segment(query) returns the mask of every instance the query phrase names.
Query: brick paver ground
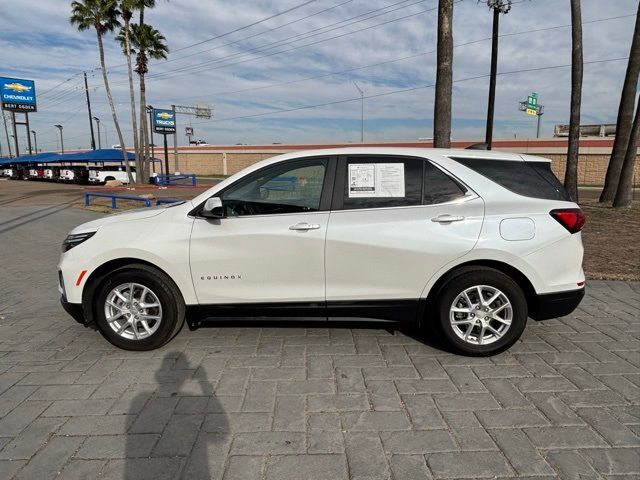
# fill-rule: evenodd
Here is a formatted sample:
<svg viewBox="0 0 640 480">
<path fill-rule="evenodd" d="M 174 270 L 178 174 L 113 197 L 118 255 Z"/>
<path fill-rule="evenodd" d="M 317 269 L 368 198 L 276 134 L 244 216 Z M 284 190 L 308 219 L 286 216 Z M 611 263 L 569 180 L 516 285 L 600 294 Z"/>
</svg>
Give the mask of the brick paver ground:
<svg viewBox="0 0 640 480">
<path fill-rule="evenodd" d="M 185 329 L 168 346 L 155 352 L 133 353 L 113 348 L 98 334 L 75 323 L 58 306 L 55 269 L 61 241 L 71 227 L 98 215 L 63 205 L 0 207 L 0 479 L 178 479 L 391 479 L 400 480 L 474 478 L 597 479 L 640 478 L 640 317 L 640 283 L 589 282 L 587 298 L 572 316 L 543 323 L 529 322 L 521 341 L 508 352 L 492 358 L 467 358 L 449 354 L 410 330 L 392 330 L 378 324 L 321 324 L 289 326 L 234 321 L 191 332 Z"/>
</svg>

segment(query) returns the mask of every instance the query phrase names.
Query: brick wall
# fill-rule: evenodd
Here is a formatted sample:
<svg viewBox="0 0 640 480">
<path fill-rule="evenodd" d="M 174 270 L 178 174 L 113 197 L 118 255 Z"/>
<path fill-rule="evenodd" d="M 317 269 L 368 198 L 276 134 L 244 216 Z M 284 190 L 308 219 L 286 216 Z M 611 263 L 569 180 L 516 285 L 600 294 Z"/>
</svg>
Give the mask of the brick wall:
<svg viewBox="0 0 640 480">
<path fill-rule="evenodd" d="M 194 173 L 203 176 L 230 175 L 258 161 L 280 154 L 298 150 L 339 147 L 352 145 L 292 145 L 238 146 L 225 146 L 181 147 L 179 151 L 179 169 L 183 172 Z M 578 180 L 581 185 L 603 185 L 612 145 L 612 139 L 593 139 L 591 140 L 582 140 L 579 158 Z M 552 170 L 562 181 L 566 162 L 566 140 L 562 139 L 537 141 L 532 140 L 522 141 L 499 141 L 494 149 L 541 156 L 552 159 Z M 366 144 L 367 146 L 430 147 L 429 143 L 397 143 Z M 640 184 L 640 163 L 636 162 L 635 184 Z M 174 168 L 173 151 L 169 151 L 170 171 Z M 456 147 L 465 146 L 473 142 L 460 142 Z"/>
</svg>

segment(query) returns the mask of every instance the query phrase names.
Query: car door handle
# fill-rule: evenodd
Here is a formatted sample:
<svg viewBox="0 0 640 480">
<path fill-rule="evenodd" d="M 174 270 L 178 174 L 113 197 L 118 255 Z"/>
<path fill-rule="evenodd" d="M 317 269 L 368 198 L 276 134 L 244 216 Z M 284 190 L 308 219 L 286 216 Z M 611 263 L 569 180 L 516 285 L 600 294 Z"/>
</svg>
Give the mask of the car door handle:
<svg viewBox="0 0 640 480">
<path fill-rule="evenodd" d="M 305 222 L 301 222 L 290 226 L 289 229 L 290 230 L 304 231 L 311 230 L 319 229 L 321 225 L 317 224 L 310 224 Z"/>
<path fill-rule="evenodd" d="M 432 222 L 443 223 L 448 223 L 460 221 L 464 220 L 466 218 L 463 216 L 457 216 L 446 214 L 442 215 L 440 215 L 431 219 Z"/>
</svg>

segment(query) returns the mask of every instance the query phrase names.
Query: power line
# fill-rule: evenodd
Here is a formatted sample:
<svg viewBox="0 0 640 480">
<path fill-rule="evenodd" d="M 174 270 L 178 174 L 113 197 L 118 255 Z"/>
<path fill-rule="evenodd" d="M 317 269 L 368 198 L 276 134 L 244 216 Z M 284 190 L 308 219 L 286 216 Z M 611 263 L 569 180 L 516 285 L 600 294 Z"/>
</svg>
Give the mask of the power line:
<svg viewBox="0 0 640 480">
<path fill-rule="evenodd" d="M 260 20 L 219 35 L 215 36 L 199 42 L 174 50 L 174 52 L 182 51 L 224 37 L 259 24 L 298 9 L 318 0 L 309 0 L 302 3 L 277 13 L 264 18 Z"/>
<path fill-rule="evenodd" d="M 358 96 L 353 98 L 339 100 L 312 105 L 282 109 L 278 109 L 267 112 L 258 113 L 254 114 L 216 119 L 212 122 L 218 122 L 247 119 L 263 116 L 291 112 L 322 107 L 357 101 L 360 101 L 362 97 Z M 365 99 L 376 98 L 400 93 L 404 93 L 434 87 L 435 83 L 433 84 L 423 85 L 363 96 Z M 571 67 L 571 64 L 558 65 L 515 70 L 497 73 L 498 76 L 532 72 Z M 628 60 L 628 57 L 615 58 L 584 62 L 584 65 L 597 64 L 617 61 Z M 473 76 L 454 80 L 453 83 L 457 83 L 486 78 L 490 75 L 488 74 Z M 199 122 L 193 122 L 194 126 L 196 124 L 208 123 L 208 121 L 203 121 Z"/>
<path fill-rule="evenodd" d="M 300 37 L 337 25 L 344 24 L 356 19 L 361 19 L 353 23 L 357 23 L 364 20 L 378 16 L 387 14 L 397 10 L 418 4 L 423 3 L 428 0 L 419 0 L 407 5 L 403 5 L 395 9 L 385 12 L 363 19 L 361 18 L 374 13 L 405 3 L 411 0 L 401 0 L 401 1 L 382 7 L 336 22 L 288 37 L 279 40 L 259 47 L 252 48 L 243 52 L 238 52 L 204 62 L 200 64 L 195 64 L 190 67 L 206 64 L 212 62 L 216 62 L 223 59 L 243 55 L 259 50 Z M 235 42 L 222 45 L 208 51 L 217 49 L 229 45 L 243 41 L 252 37 L 246 37 Z M 342 28 L 351 24 L 339 26 L 338 28 Z M 186 56 L 174 60 L 174 61 L 186 58 Z M 315 35 L 323 33 L 328 32 L 322 32 Z"/>
<path fill-rule="evenodd" d="M 338 8 L 354 1 L 355 0 L 346 0 L 346 1 L 300 18 L 266 30 L 254 34 L 249 36 L 208 49 L 181 56 L 182 57 L 168 59 L 162 62 L 162 65 L 173 62 L 184 60 L 184 59 L 210 52 L 228 46 L 238 44 L 249 39 L 257 37 L 283 28 L 299 22 L 327 12 L 328 11 Z"/>
<path fill-rule="evenodd" d="M 192 73 L 195 71 L 214 70 L 248 62 L 256 61 L 261 59 L 311 46 L 378 27 L 433 11 L 437 10 L 437 6 L 383 22 L 315 41 L 287 49 L 269 53 L 261 56 L 256 57 L 229 63 L 209 68 L 202 68 L 204 65 L 218 62 L 227 58 L 240 55 L 241 54 L 233 54 L 190 67 L 184 68 L 179 71 L 171 72 L 164 72 L 148 76 L 149 79 L 174 77 Z M 341 26 L 327 31 L 312 35 L 308 37 L 315 36 L 326 33 L 329 31 L 345 27 Z M 412 4 L 401 7 L 402 8 L 424 2 L 426 0 L 421 0 Z M 294 43 L 296 41 L 291 41 L 278 46 L 283 46 Z M 264 49 L 263 47 L 254 50 L 254 51 Z M 457 4 L 463 0 L 457 0 Z M 391 12 L 385 12 L 377 16 Z M 252 51 L 243 53 L 243 54 L 250 53 Z M 123 84 L 127 82 L 118 82 Z"/>
<path fill-rule="evenodd" d="M 53 91 L 64 84 L 72 80 L 76 77 L 81 74 L 81 72 L 77 72 L 79 73 L 74 74 L 70 77 L 66 79 L 52 87 L 44 91 L 39 94 L 40 97 L 44 96 Z"/>
<path fill-rule="evenodd" d="M 189 49 L 232 34 L 249 28 L 272 19 L 286 14 L 319 0 L 307 0 L 307 1 L 271 15 L 262 19 L 224 33 L 177 49 L 172 52 L 174 53 Z M 125 64 L 121 64 L 110 67 L 107 69 L 113 69 L 122 67 L 127 65 L 126 62 Z"/>
<path fill-rule="evenodd" d="M 199 70 L 204 66 L 214 64 L 230 58 L 246 56 L 254 53 L 258 53 L 276 48 L 293 44 L 298 41 L 314 37 L 347 27 L 354 24 L 391 13 L 406 8 L 423 3 L 428 0 L 417 0 L 412 3 L 406 4 L 407 0 L 402 1 L 380 8 L 343 20 L 304 32 L 258 47 L 252 48 L 243 52 L 238 52 L 197 64 L 192 65 L 181 69 L 180 73 L 193 70 Z M 435 8 L 431 8 L 409 15 L 392 20 L 393 22 L 435 10 Z M 389 23 L 390 21 L 347 33 L 348 35 L 364 30 Z M 170 75 L 174 72 L 161 72 L 150 76 L 155 77 Z M 246 60 L 248 61 L 258 60 L 265 57 L 259 57 Z M 321 41 L 327 41 L 338 37 L 325 38 Z M 387 11 L 380 11 L 389 9 L 391 7 L 397 7 Z M 302 48 L 307 45 L 303 45 L 295 48 Z M 245 62 L 236 62 L 230 65 L 236 64 Z"/>
<path fill-rule="evenodd" d="M 393 4 L 380 8 L 337 22 L 289 37 L 272 43 L 270 48 L 263 46 L 255 48 L 242 52 L 238 52 L 221 57 L 182 68 L 178 71 L 159 72 L 159 73 L 147 75 L 146 79 L 152 79 L 162 77 L 172 77 L 192 73 L 196 70 L 207 70 L 220 68 L 248 62 L 284 53 L 356 33 L 390 23 L 438 9 L 436 8 L 428 9 L 409 15 L 342 34 L 295 47 L 261 56 L 223 65 L 218 67 L 208 68 L 201 68 L 209 64 L 217 63 L 223 60 L 234 57 L 243 56 L 257 51 L 266 50 L 280 46 L 285 46 L 294 43 L 300 39 L 299 37 L 307 35 L 308 38 L 326 33 L 368 19 L 394 12 L 394 11 L 421 3 L 423 3 L 428 0 L 419 0 L 407 5 L 404 5 L 386 12 L 379 13 L 368 18 L 357 20 L 346 25 L 336 26 L 353 20 L 406 2 L 411 0 L 402 0 Z M 128 83 L 125 81 L 111 83 L 114 85 L 122 85 Z M 328 30 L 310 35 L 308 34 L 329 28 L 330 27 L 335 27 Z M 457 0 L 457 4 L 464 0 Z M 292 41 L 286 41 L 295 38 L 297 39 Z"/>
<path fill-rule="evenodd" d="M 299 79 L 276 83 L 255 87 L 251 87 L 235 90 L 222 91 L 208 94 L 205 96 L 199 95 L 187 97 L 171 98 L 174 100 L 183 100 L 196 98 L 201 99 L 224 95 L 230 95 L 294 84 L 327 77 L 340 75 L 366 69 L 415 58 L 435 53 L 438 51 L 434 49 L 380 62 L 351 68 L 344 70 L 328 72 Z M 510 33 L 500 34 L 500 37 L 507 36 L 513 36 L 571 27 L 571 24 L 555 26 Z M 613 20 L 630 17 L 635 17 L 635 14 L 630 14 L 593 20 L 583 22 L 583 25 Z M 493 37 L 485 37 L 454 45 L 454 49 L 490 40 Z"/>
</svg>

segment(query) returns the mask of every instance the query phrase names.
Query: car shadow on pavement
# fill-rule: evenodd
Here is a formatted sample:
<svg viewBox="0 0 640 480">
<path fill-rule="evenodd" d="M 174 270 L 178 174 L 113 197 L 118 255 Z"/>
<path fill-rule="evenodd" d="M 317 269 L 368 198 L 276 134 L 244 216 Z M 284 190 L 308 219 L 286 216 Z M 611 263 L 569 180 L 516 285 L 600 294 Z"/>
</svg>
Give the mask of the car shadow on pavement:
<svg viewBox="0 0 640 480">
<path fill-rule="evenodd" d="M 130 402 L 129 413 L 134 420 L 130 426 L 126 438 L 124 465 L 120 464 L 105 477 L 128 480 L 189 478 L 194 479 L 205 479 L 216 478 L 223 459 L 221 455 L 228 432 L 228 420 L 219 401 L 216 397 L 211 379 L 202 365 L 192 365 L 184 353 L 172 351 L 165 354 L 159 367 L 154 376 L 156 390 L 141 389 Z M 213 433 L 206 433 L 203 429 L 208 412 L 215 414 Z M 145 358 L 132 360 L 144 363 Z"/>
<path fill-rule="evenodd" d="M 364 319 L 354 320 L 331 319 L 331 320 L 283 318 L 256 319 L 216 317 L 200 320 L 197 326 L 189 325 L 189 329 L 195 331 L 210 328 L 257 328 L 290 329 L 294 328 L 303 329 L 351 329 L 355 331 L 360 330 L 379 330 L 390 335 L 403 335 L 430 348 L 451 354 L 450 348 L 438 338 L 435 329 L 430 326 L 419 327 L 410 323 Z"/>
</svg>

